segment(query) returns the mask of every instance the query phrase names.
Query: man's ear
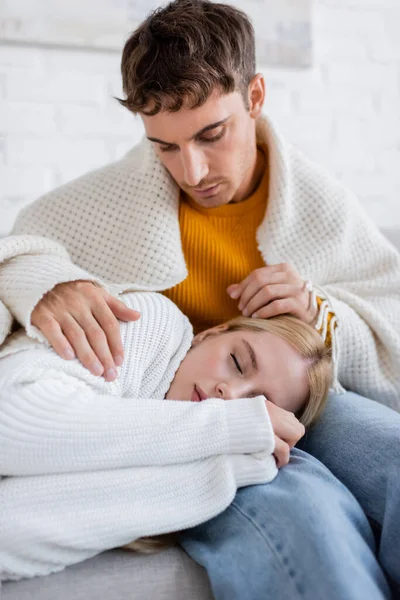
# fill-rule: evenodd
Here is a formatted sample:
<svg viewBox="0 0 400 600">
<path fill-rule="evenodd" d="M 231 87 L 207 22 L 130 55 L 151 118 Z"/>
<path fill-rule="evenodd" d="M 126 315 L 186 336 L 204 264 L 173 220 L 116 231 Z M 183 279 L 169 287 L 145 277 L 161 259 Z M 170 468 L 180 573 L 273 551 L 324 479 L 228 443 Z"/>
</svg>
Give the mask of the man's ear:
<svg viewBox="0 0 400 600">
<path fill-rule="evenodd" d="M 249 112 L 250 116 L 254 119 L 258 118 L 261 114 L 264 103 L 265 97 L 265 82 L 264 78 L 262 74 L 258 73 L 253 78 L 250 83 L 248 87 L 248 102 Z"/>
<path fill-rule="evenodd" d="M 192 347 L 196 346 L 199 343 L 204 340 L 208 337 L 219 334 L 228 329 L 228 325 L 226 323 L 210 328 L 201 332 L 194 337 L 192 341 Z"/>
</svg>

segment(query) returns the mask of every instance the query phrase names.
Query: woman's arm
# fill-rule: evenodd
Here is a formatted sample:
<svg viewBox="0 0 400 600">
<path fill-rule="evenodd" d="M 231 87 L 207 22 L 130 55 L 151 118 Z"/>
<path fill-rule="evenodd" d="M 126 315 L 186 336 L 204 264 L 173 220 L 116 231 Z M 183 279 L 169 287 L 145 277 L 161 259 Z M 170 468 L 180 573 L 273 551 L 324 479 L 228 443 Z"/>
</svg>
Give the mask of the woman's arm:
<svg viewBox="0 0 400 600">
<path fill-rule="evenodd" d="M 238 487 L 267 482 L 274 478 L 277 471 L 273 457 L 265 453 L 261 455 L 220 455 L 189 463 L 154 467 L 142 467 L 69 474 L 6 478 L 0 482 L 0 580 L 17 579 L 49 574 L 91 557 L 105 550 L 126 544 L 144 535 L 153 535 L 180 530 L 197 525 L 217 515 L 231 503 Z"/>
<path fill-rule="evenodd" d="M 89 386 L 73 377 L 54 371 L 48 373 L 47 378 L 36 382 L 5 386 L 0 392 L 0 474 L 5 475 L 36 475 L 48 473 L 67 473 L 138 466 L 153 466 L 187 462 L 223 454 L 266 452 L 272 454 L 274 447 L 274 433 L 263 397 L 225 401 L 218 399 L 210 399 L 201 403 L 156 400 L 139 398 L 122 398 L 97 394 Z"/>
</svg>

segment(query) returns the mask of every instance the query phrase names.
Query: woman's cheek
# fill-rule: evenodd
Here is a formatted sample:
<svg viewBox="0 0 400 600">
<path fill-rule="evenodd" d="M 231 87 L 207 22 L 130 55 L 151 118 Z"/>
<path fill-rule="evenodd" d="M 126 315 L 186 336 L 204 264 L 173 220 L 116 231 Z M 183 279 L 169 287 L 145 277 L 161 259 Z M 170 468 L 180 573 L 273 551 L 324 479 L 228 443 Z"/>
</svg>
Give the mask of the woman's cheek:
<svg viewBox="0 0 400 600">
<path fill-rule="evenodd" d="M 226 360 L 224 361 L 217 355 L 213 355 L 215 356 L 209 357 L 203 362 L 202 367 L 203 372 L 204 371 L 205 375 L 216 380 L 225 379 L 229 374 L 229 370 L 228 365 Z"/>
</svg>

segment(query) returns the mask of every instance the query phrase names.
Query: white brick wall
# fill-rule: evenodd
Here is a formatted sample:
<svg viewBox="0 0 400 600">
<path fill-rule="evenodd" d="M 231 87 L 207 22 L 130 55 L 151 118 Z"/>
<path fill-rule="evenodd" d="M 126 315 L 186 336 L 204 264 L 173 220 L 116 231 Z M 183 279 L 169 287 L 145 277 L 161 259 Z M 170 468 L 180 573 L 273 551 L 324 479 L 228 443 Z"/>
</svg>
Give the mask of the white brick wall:
<svg viewBox="0 0 400 600">
<path fill-rule="evenodd" d="M 400 226 L 400 43 L 400 0 L 316 0 L 315 35 L 316 39 L 315 66 L 311 70 L 264 69 L 267 83 L 267 110 L 275 119 L 284 133 L 310 157 L 334 173 L 358 194 L 367 211 L 379 226 Z M 117 158 L 140 139 L 142 132 L 140 120 L 130 115 L 111 96 L 121 94 L 119 72 L 119 55 L 113 53 L 11 46 L 0 46 L 0 235 L 8 232 L 19 208 L 44 192 L 87 171 Z"/>
</svg>

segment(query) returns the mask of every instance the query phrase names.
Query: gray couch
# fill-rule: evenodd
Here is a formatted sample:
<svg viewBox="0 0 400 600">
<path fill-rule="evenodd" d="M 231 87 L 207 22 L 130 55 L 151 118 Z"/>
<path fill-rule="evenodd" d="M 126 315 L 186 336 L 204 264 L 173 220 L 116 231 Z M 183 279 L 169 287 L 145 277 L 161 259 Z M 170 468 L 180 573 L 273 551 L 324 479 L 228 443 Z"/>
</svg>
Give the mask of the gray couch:
<svg viewBox="0 0 400 600">
<path fill-rule="evenodd" d="M 178 548 L 172 548 L 158 554 L 148 555 L 139 555 L 120 550 L 113 550 L 49 576 L 3 583 L 2 588 L 1 600 L 151 600 L 214 600 L 205 570 L 194 562 L 184 551 Z"/>
<path fill-rule="evenodd" d="M 0 592 L 1 600 L 74 600 L 126 600 L 130 598 L 138 600 L 212 600 L 213 596 L 205 570 L 194 562 L 184 551 L 177 547 L 170 549 L 159 554 L 147 556 L 134 554 L 121 550 L 110 551 L 53 575 L 14 582 L 4 583 Z M 389 240 L 400 249 L 400 228 L 383 231 Z"/>
</svg>

